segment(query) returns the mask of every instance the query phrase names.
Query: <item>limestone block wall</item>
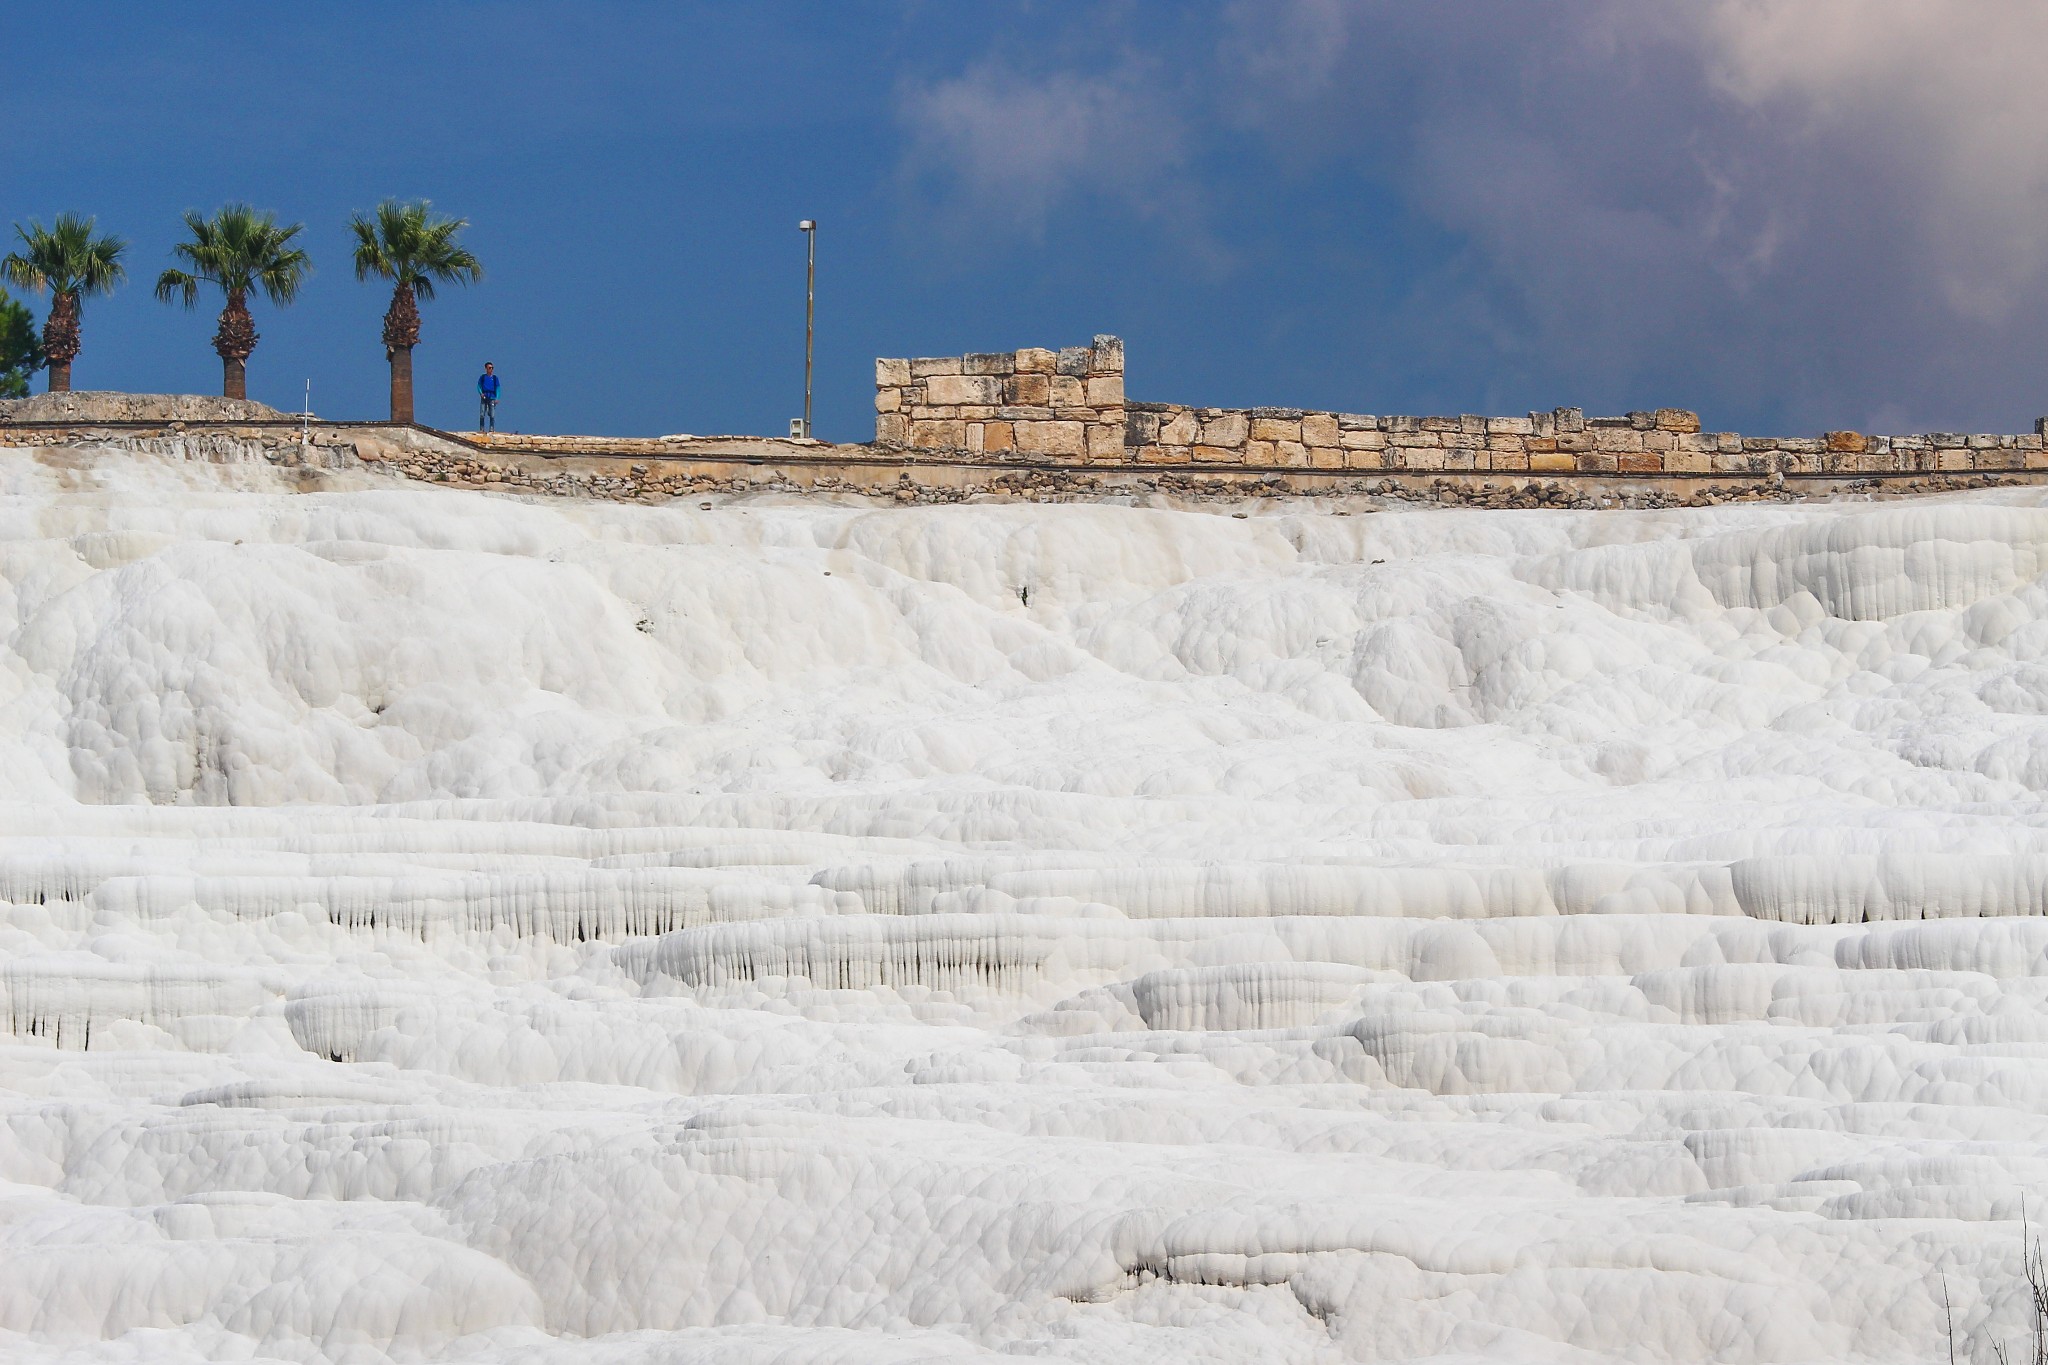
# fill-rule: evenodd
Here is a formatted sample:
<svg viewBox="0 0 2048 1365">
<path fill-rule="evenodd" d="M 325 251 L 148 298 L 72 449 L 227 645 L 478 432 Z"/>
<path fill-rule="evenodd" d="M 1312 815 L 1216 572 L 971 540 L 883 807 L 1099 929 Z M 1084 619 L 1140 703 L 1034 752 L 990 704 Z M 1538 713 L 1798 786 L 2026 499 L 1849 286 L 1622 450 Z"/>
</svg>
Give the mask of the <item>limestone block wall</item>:
<svg viewBox="0 0 2048 1365">
<path fill-rule="evenodd" d="M 2048 470 L 2042 431 L 2024 435 L 1948 434 L 1877 436 L 1838 430 L 1819 437 L 1746 437 L 1734 432 L 1703 432 L 1697 413 L 1670 408 L 1588 419 L 1580 409 L 1565 408 L 1518 417 L 1380 416 L 1277 408 L 1211 409 L 1162 404 L 1129 404 L 1126 451 L 1134 463 L 1427 473 L 1456 472 L 1699 477 Z"/>
<path fill-rule="evenodd" d="M 1754 437 L 1703 430 L 1698 414 L 1674 407 L 1596 418 L 1570 407 L 1518 416 L 1384 416 L 1271 407 L 1228 409 L 1125 401 L 1123 343 L 1113 336 L 1097 336 L 1089 347 L 876 361 L 877 444 L 914 458 L 1093 465 L 1208 467 L 1223 470 L 1750 478 L 2048 471 L 2042 423 L 2030 434 L 1869 435 L 1839 430 L 1815 437 Z"/>
<path fill-rule="evenodd" d="M 1123 345 L 1115 336 L 1097 336 L 1091 345 L 1054 350 L 1033 349 L 938 358 L 876 360 L 876 443 L 912 451 L 965 452 L 994 460 L 1019 459 L 1122 463 L 1127 461 Z"/>
</svg>

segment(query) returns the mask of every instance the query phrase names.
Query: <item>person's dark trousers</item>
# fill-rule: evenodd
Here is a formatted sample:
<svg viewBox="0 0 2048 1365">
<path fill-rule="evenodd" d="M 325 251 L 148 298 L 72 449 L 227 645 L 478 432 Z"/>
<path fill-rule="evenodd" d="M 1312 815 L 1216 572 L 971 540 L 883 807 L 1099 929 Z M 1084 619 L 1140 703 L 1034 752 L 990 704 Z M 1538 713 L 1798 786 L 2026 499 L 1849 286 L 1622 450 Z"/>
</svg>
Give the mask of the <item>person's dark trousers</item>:
<svg viewBox="0 0 2048 1365">
<path fill-rule="evenodd" d="M 479 432 L 487 430 L 495 432 L 495 410 L 496 400 L 489 398 L 481 398 L 480 403 L 479 423 L 478 428 Z"/>
</svg>

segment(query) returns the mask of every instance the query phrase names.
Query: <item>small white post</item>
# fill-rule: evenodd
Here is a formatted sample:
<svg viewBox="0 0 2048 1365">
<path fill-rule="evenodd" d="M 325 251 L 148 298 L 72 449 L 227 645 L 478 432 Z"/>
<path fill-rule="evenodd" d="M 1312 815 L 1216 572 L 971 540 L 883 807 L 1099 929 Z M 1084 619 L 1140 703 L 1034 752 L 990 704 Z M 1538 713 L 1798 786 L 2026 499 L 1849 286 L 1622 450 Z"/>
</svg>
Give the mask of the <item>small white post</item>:
<svg viewBox="0 0 2048 1365">
<path fill-rule="evenodd" d="M 305 380 L 305 394 L 302 412 L 302 450 L 309 449 L 310 443 L 309 437 L 310 415 L 310 377 Z"/>
</svg>

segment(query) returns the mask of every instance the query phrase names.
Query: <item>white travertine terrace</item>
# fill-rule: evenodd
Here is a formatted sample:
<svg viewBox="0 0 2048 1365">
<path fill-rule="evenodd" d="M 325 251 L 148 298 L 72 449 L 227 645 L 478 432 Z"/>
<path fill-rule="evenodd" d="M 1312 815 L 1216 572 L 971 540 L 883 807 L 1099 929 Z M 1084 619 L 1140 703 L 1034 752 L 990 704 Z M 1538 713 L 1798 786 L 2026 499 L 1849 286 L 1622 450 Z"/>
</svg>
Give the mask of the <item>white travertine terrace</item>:
<svg viewBox="0 0 2048 1365">
<path fill-rule="evenodd" d="M 637 507 L 430 490 L 344 473 L 310 494 L 277 469 L 78 448 L 0 466 L 0 1357 L 28 1362 L 259 1361 L 781 1362 L 1894 1361 L 1942 1359 L 1945 1282 L 1964 1359 L 2023 1333 L 2020 1212 L 2048 1212 L 2048 508 L 2034 491 L 1897 502 L 1602 513 L 1003 505 L 897 509 L 765 501 Z"/>
</svg>

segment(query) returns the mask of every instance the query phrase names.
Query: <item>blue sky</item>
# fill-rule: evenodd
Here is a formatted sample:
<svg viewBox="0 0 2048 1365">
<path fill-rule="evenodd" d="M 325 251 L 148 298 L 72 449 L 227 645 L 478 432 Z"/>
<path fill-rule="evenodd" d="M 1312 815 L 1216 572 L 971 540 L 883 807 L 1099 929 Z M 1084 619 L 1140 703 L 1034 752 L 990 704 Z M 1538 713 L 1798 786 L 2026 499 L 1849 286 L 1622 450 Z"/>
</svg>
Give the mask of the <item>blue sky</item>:
<svg viewBox="0 0 2048 1365">
<path fill-rule="evenodd" d="M 9 24 L 4 56 L 11 88 L 57 103 L 0 147 L 0 224 L 75 208 L 132 240 L 130 285 L 88 309 L 77 387 L 217 392 L 209 308 L 188 315 L 149 296 L 184 211 L 241 197 L 305 223 L 318 274 L 291 310 L 259 306 L 251 395 L 293 409 L 308 377 L 323 416 L 378 415 L 385 400 L 380 288 L 355 282 L 346 262 L 345 217 L 385 196 L 422 196 L 467 219 L 489 278 L 429 305 L 418 365 L 421 420 L 464 425 L 475 371 L 487 357 L 506 375 L 504 425 L 529 431 L 778 432 L 801 406 L 802 216 L 821 220 L 817 430 L 830 438 L 871 435 L 871 357 L 1127 338 L 1134 397 L 1224 405 L 1270 403 L 1386 413 L 1693 406 L 1714 426 L 1749 430 L 2021 428 L 2047 408 L 2036 322 L 2048 297 L 2048 142 L 2029 95 L 2048 20 L 2035 6 L 1890 0 L 1410 0 L 1100 0 L 752 0 L 748 3 L 67 4 L 35 27 Z"/>
</svg>

